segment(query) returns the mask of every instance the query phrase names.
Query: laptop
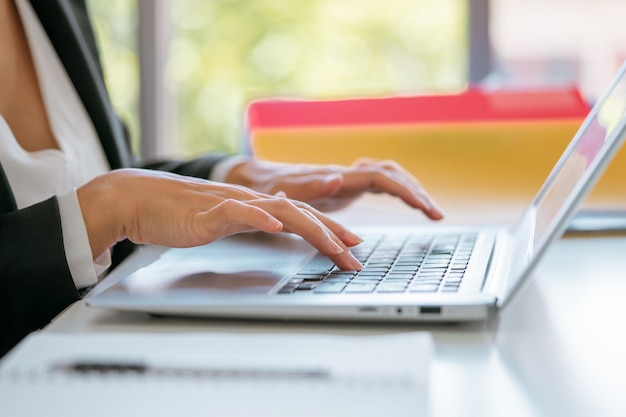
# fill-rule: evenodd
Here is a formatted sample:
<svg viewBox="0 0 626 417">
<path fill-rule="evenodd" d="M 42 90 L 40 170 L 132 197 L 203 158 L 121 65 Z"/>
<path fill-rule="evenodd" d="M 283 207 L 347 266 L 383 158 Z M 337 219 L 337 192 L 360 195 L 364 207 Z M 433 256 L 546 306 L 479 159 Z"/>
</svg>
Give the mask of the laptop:
<svg viewBox="0 0 626 417">
<path fill-rule="evenodd" d="M 356 230 L 366 241 L 351 250 L 364 265 L 363 271 L 341 271 L 297 236 L 254 233 L 229 237 L 205 246 L 185 249 L 171 249 L 147 246 L 134 253 L 87 297 L 86 304 L 93 307 L 167 315 L 225 318 L 337 321 L 465 321 L 485 319 L 505 307 L 520 289 L 551 243 L 561 235 L 574 213 L 620 147 L 626 136 L 626 62 L 608 88 L 592 109 L 532 202 L 515 225 L 510 228 L 429 226 L 399 227 L 372 227 Z"/>
</svg>

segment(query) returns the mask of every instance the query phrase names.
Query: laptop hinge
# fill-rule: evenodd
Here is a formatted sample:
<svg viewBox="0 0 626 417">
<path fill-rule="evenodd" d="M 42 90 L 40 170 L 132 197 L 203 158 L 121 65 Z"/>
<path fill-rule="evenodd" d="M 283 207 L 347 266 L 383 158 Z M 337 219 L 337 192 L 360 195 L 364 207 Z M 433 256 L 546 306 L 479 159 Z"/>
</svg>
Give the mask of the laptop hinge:
<svg viewBox="0 0 626 417">
<path fill-rule="evenodd" d="M 498 306 L 502 302 L 502 298 L 506 283 L 509 278 L 511 265 L 510 258 L 512 252 L 511 247 L 513 240 L 509 230 L 504 230 L 499 232 L 496 238 L 495 244 L 491 253 L 488 265 L 484 284 L 483 291 L 496 297 Z"/>
</svg>

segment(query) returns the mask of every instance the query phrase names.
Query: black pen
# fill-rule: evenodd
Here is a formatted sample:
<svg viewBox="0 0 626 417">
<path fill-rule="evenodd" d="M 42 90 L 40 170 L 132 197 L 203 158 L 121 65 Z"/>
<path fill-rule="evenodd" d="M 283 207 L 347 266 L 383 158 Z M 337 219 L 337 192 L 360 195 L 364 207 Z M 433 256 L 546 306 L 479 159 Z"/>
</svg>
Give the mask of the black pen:
<svg viewBox="0 0 626 417">
<path fill-rule="evenodd" d="M 72 363 L 56 365 L 52 370 L 82 375 L 104 374 L 125 375 L 144 375 L 210 378 L 226 378 L 301 379 L 329 380 L 331 376 L 330 370 L 319 368 L 294 368 L 248 367 L 221 367 L 217 366 L 205 367 L 191 367 L 155 366 L 140 362 L 106 361 L 80 361 Z"/>
</svg>

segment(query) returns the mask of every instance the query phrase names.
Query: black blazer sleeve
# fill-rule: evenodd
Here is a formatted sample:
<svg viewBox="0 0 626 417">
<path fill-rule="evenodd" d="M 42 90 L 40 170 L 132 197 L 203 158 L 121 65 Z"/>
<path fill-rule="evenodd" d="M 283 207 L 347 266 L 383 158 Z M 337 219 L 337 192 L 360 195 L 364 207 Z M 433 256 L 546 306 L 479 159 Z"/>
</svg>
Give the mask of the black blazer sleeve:
<svg viewBox="0 0 626 417">
<path fill-rule="evenodd" d="M 0 357 L 29 332 L 42 327 L 69 305 L 80 298 L 70 273 L 65 256 L 58 202 L 55 197 L 23 209 L 17 210 L 13 193 L 0 163 Z M 95 127 L 111 168 L 138 167 L 164 170 L 207 179 L 215 164 L 227 155 L 213 154 L 190 161 L 163 161 L 147 164 L 132 157 L 123 126 L 111 105 L 104 83 L 95 39 L 83 0 L 31 0 L 31 3 L 77 91 Z M 113 264 L 117 265 L 132 249 L 133 245 L 126 241 L 116 245 L 113 251 Z"/>
<path fill-rule="evenodd" d="M 44 326 L 55 316 L 71 303 L 80 299 L 66 263 L 58 205 L 55 197 L 27 208 L 0 214 L 0 327 L 1 331 L 0 346 L 0 357 L 29 332 Z"/>
</svg>

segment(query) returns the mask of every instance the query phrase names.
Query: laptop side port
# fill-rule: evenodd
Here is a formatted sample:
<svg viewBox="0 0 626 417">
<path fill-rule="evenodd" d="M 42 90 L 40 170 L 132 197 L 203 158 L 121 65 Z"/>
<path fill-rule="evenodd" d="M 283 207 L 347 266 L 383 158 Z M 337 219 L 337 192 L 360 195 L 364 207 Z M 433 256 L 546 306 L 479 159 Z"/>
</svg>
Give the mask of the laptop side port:
<svg viewBox="0 0 626 417">
<path fill-rule="evenodd" d="M 420 314 L 441 314 L 441 307 L 435 306 L 428 306 L 424 307 L 420 307 Z"/>
</svg>

